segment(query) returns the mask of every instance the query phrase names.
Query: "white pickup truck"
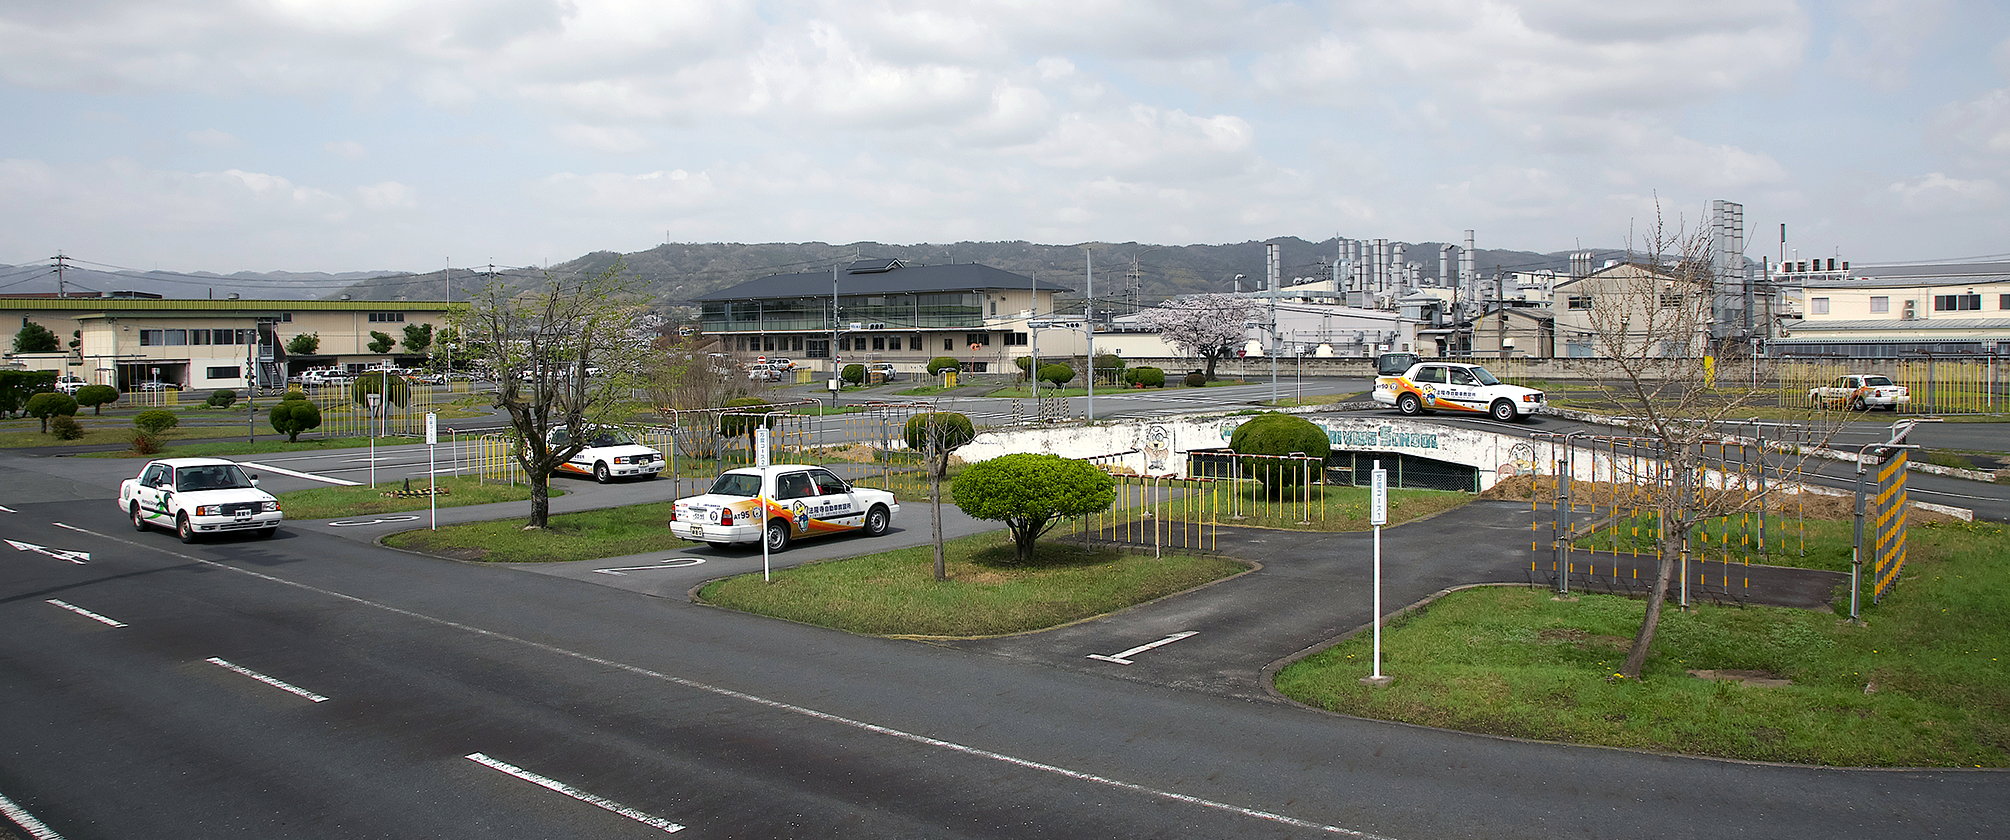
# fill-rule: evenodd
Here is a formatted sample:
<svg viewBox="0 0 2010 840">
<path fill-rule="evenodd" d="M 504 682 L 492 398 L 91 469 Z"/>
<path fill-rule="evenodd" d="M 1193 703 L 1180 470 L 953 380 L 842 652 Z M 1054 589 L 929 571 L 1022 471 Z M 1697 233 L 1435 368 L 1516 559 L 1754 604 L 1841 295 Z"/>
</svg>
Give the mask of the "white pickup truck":
<svg viewBox="0 0 2010 840">
<path fill-rule="evenodd" d="M 823 467 L 806 465 L 776 465 L 730 470 L 720 476 L 706 494 L 679 499 L 673 503 L 670 525 L 674 535 L 720 548 L 737 543 L 757 544 L 765 537 L 770 551 L 782 551 L 795 539 L 856 531 L 875 537 L 887 532 L 900 507 L 891 492 L 854 486 Z"/>
<path fill-rule="evenodd" d="M 150 525 L 173 529 L 184 543 L 194 542 L 200 535 L 249 530 L 265 538 L 275 534 L 284 516 L 275 497 L 257 488 L 257 478 L 247 476 L 236 462 L 213 458 L 175 458 L 150 461 L 135 478 L 122 481 L 117 502 L 122 510 L 129 515 L 135 530 L 146 530 Z"/>
<path fill-rule="evenodd" d="M 1480 365 L 1448 362 L 1423 362 L 1412 366 L 1400 376 L 1378 376 L 1372 398 L 1375 402 L 1397 408 L 1402 414 L 1412 416 L 1435 410 L 1488 415 L 1501 422 L 1511 422 L 1544 410 L 1544 392 L 1501 382 Z"/>
</svg>

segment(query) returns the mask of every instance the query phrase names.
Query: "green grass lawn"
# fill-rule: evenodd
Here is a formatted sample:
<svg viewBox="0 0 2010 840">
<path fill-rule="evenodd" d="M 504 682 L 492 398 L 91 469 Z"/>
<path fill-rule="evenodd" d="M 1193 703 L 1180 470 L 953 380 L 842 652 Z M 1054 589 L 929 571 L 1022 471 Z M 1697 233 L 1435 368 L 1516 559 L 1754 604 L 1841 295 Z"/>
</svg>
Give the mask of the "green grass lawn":
<svg viewBox="0 0 2010 840">
<path fill-rule="evenodd" d="M 376 488 L 365 486 L 335 486 L 294 491 L 278 495 L 287 518 L 299 520 L 328 519 L 369 514 L 430 509 L 434 503 L 428 496 L 404 497 L 386 494 L 403 489 L 403 482 L 386 483 Z M 529 500 L 530 492 L 526 485 L 483 483 L 474 478 L 443 476 L 436 479 L 437 484 L 444 492 L 436 498 L 439 507 L 447 507 Z M 554 498 L 564 494 L 561 488 L 553 486 L 550 493 Z M 427 486 L 422 482 L 412 482 L 414 490 L 423 490 Z"/>
<path fill-rule="evenodd" d="M 461 559 L 500 562 L 555 562 L 612 557 L 691 546 L 691 542 L 674 536 L 669 529 L 670 501 L 550 516 L 550 527 L 542 530 L 524 530 L 529 510 L 523 517 L 449 526 L 434 530 L 415 530 L 392 535 L 383 540 L 389 546 Z"/>
<path fill-rule="evenodd" d="M 1454 593 L 1384 630 L 1384 671 L 1395 683 L 1379 690 L 1358 684 L 1370 671 L 1370 637 L 1366 632 L 1288 667 L 1276 678 L 1279 691 L 1309 705 L 1354 715 L 1502 735 L 1743 759 L 1846 766 L 2010 767 L 2010 538 L 1998 524 L 1945 523 L 1910 527 L 1910 555 L 1903 576 L 1880 604 L 1864 609 L 1867 626 L 1850 626 L 1833 613 L 1771 608 L 1703 607 L 1666 613 L 1641 681 L 1614 675 L 1639 624 L 1644 602 L 1615 596 L 1585 595 L 1572 602 L 1553 601 L 1548 590 L 1488 586 Z M 1791 685 L 1768 687 L 1696 678 L 1689 670 L 1755 670 L 1791 680 Z"/>
<path fill-rule="evenodd" d="M 729 608 L 858 633 L 895 636 L 956 637 L 998 635 L 1041 629 L 1100 615 L 1237 574 L 1246 567 L 1224 558 L 1173 554 L 1160 559 L 1044 538 L 1038 546 L 1036 562 L 1022 566 L 1011 563 L 1014 546 L 1002 530 L 951 541 L 945 545 L 946 581 L 933 580 L 932 549 L 925 546 L 833 562 L 817 563 L 777 571 L 768 583 L 758 573 L 713 581 L 700 591 L 702 601 Z"/>
</svg>

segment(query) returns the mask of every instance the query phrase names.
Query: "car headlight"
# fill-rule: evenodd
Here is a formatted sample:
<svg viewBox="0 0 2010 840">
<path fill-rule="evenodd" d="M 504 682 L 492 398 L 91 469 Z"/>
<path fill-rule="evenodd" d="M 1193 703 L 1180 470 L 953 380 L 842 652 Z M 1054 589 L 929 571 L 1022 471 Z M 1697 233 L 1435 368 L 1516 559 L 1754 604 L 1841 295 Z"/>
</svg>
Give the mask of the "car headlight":
<svg viewBox="0 0 2010 840">
<path fill-rule="evenodd" d="M 632 459 L 631 456 L 616 456 L 613 460 L 614 463 L 618 465 L 624 465 L 630 463 Z"/>
<path fill-rule="evenodd" d="M 212 516 L 221 515 L 222 511 L 222 506 L 218 505 L 201 505 L 196 507 L 194 513 L 198 516 Z"/>
<path fill-rule="evenodd" d="M 280 504 L 275 500 L 269 500 L 260 503 L 260 510 L 263 512 L 277 512 L 281 510 Z"/>
</svg>

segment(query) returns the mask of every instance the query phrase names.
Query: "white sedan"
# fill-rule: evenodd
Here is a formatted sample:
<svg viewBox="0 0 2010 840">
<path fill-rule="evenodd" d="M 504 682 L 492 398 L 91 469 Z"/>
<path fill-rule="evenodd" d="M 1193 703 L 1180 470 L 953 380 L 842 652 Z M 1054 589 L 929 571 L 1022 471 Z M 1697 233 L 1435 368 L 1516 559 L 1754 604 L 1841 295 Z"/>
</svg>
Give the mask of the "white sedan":
<svg viewBox="0 0 2010 840">
<path fill-rule="evenodd" d="M 135 478 L 123 481 L 118 496 L 119 507 L 129 516 L 136 531 L 153 526 L 172 529 L 184 543 L 193 542 L 201 535 L 247 530 L 265 538 L 275 534 L 284 517 L 279 503 L 273 496 L 258 488 L 256 476 L 248 476 L 237 463 L 222 459 L 208 458 L 172 458 L 150 461 Z"/>
<path fill-rule="evenodd" d="M 670 525 L 675 536 L 708 543 L 717 549 L 735 543 L 757 544 L 765 538 L 770 551 L 782 551 L 795 539 L 856 531 L 875 537 L 887 532 L 900 508 L 892 492 L 854 486 L 823 467 L 805 465 L 775 465 L 731 470 L 721 475 L 707 493 L 674 501 Z"/>
</svg>

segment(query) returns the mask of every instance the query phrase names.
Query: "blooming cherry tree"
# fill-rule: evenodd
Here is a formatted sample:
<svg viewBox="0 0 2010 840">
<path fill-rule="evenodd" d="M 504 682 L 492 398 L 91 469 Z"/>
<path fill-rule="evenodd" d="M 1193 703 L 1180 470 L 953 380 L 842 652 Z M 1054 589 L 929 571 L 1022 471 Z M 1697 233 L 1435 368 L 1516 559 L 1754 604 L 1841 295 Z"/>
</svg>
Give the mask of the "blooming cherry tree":
<svg viewBox="0 0 2010 840">
<path fill-rule="evenodd" d="M 1199 294 L 1169 300 L 1139 314 L 1139 323 L 1147 328 L 1156 329 L 1167 342 L 1186 352 L 1200 355 L 1205 361 L 1206 379 L 1214 380 L 1217 361 L 1233 353 L 1236 346 L 1245 340 L 1253 308 L 1249 299 L 1225 294 Z"/>
</svg>

